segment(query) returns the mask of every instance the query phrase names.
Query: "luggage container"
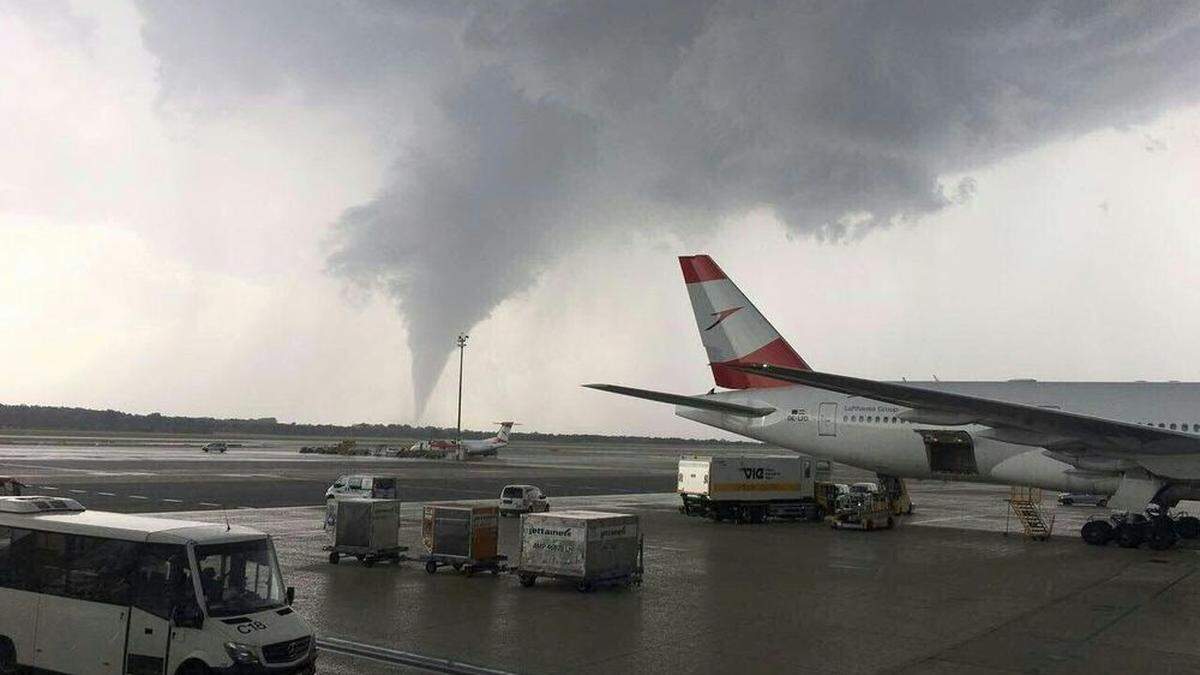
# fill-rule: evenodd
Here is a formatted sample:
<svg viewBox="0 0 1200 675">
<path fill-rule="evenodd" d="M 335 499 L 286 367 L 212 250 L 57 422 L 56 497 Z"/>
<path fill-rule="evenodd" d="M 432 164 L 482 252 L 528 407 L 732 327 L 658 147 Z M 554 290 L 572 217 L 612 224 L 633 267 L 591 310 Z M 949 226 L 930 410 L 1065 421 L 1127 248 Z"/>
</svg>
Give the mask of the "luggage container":
<svg viewBox="0 0 1200 675">
<path fill-rule="evenodd" d="M 324 549 L 329 552 L 329 562 L 336 565 L 342 556 L 355 556 L 365 567 L 371 567 L 376 561 L 385 560 L 399 562 L 407 547 L 398 545 L 399 537 L 400 501 L 387 499 L 349 498 L 330 502 L 327 506 L 325 529 L 330 542 Z"/>
<path fill-rule="evenodd" d="M 435 574 L 440 567 L 448 565 L 468 576 L 478 571 L 490 571 L 494 574 L 498 572 L 507 558 L 498 554 L 498 508 L 494 506 L 459 504 L 429 504 L 423 508 L 422 539 L 428 553 L 420 557 L 428 574 Z"/>
<path fill-rule="evenodd" d="M 770 456 L 747 455 L 726 457 L 693 456 L 679 459 L 677 489 L 682 501 L 681 510 L 684 514 L 744 523 L 761 523 L 769 518 L 791 520 L 819 520 L 828 511 L 822 504 L 823 487 L 829 484 L 817 482 L 817 474 L 829 472 L 828 466 L 822 467 L 814 458 L 802 455 Z"/>
<path fill-rule="evenodd" d="M 534 585 L 538 577 L 561 579 L 574 583 L 579 591 L 587 592 L 598 586 L 620 584 L 641 584 L 643 572 L 643 550 L 639 519 L 636 515 L 577 510 L 527 515 L 521 517 L 520 561 L 516 571 L 522 586 L 529 587 Z"/>
</svg>

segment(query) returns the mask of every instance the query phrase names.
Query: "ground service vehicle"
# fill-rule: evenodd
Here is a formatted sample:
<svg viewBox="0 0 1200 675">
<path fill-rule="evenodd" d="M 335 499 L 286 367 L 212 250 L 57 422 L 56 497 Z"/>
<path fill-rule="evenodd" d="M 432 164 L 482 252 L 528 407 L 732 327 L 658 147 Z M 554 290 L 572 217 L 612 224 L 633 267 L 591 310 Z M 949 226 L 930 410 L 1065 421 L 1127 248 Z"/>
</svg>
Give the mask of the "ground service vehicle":
<svg viewBox="0 0 1200 675">
<path fill-rule="evenodd" d="M 311 627 L 290 606 L 294 591 L 284 588 L 271 538 L 251 528 L 85 510 L 76 500 L 40 496 L 0 497 L 0 668 L 0 672 L 13 672 L 18 664 L 42 671 L 96 675 L 163 673 L 170 675 L 213 673 L 314 674 L 316 651 Z"/>
<path fill-rule="evenodd" d="M 330 553 L 328 559 L 331 564 L 338 564 L 342 556 L 353 556 L 366 567 L 370 567 L 380 560 L 387 560 L 398 563 L 407 547 L 399 545 L 400 510 L 401 504 L 398 500 L 358 498 L 345 498 L 327 501 L 325 528 L 330 543 L 323 549 Z"/>
<path fill-rule="evenodd" d="M 467 576 L 479 571 L 498 573 L 506 557 L 498 554 L 499 527 L 497 506 L 449 503 L 445 504 L 428 504 L 423 507 L 422 522 L 422 541 L 428 553 L 418 559 L 424 563 L 427 573 L 435 574 L 439 568 L 448 565 Z"/>
<path fill-rule="evenodd" d="M 508 485 L 503 488 L 500 495 L 499 510 L 501 517 L 513 514 L 544 512 L 548 511 L 550 507 L 549 502 L 538 487 L 530 485 Z"/>
<path fill-rule="evenodd" d="M 522 586 L 529 587 L 535 584 L 538 577 L 561 579 L 575 584 L 578 591 L 587 592 L 599 586 L 641 584 L 643 572 L 643 546 L 638 515 L 576 510 L 552 513 L 522 515 L 520 559 L 516 572 Z"/>
<path fill-rule="evenodd" d="M 222 454 L 226 452 L 229 446 L 224 442 L 213 442 L 207 444 L 202 447 L 202 451 L 206 453 L 218 453 Z"/>
<path fill-rule="evenodd" d="M 892 501 L 882 494 L 871 492 L 853 492 L 838 497 L 836 509 L 829 520 L 833 529 L 855 529 L 866 530 L 891 529 L 895 524 L 895 515 Z"/>
<path fill-rule="evenodd" d="M 326 490 L 325 500 L 347 498 L 399 499 L 399 494 L 395 477 L 364 475 L 342 475 Z"/>
<path fill-rule="evenodd" d="M 1059 504 L 1066 506 L 1077 505 L 1094 505 L 1102 508 L 1107 506 L 1108 502 L 1108 496 L 1089 493 L 1061 493 L 1057 500 Z"/>
<path fill-rule="evenodd" d="M 815 463 L 811 457 L 796 455 L 774 456 L 748 456 L 714 457 L 702 456 L 684 457 L 679 460 L 677 490 L 682 500 L 681 511 L 686 514 L 707 517 L 717 521 L 762 522 L 768 518 L 819 520 L 825 512 L 818 498 L 818 485 L 833 485 L 814 481 Z"/>
</svg>

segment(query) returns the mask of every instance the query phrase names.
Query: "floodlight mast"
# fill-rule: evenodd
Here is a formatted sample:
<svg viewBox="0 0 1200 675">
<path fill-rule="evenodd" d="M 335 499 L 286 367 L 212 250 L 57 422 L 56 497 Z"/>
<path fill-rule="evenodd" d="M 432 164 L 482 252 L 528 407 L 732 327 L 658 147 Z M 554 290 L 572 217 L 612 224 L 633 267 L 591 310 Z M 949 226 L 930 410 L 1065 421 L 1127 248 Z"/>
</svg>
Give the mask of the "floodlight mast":
<svg viewBox="0 0 1200 675">
<path fill-rule="evenodd" d="M 456 450 L 460 460 L 463 454 L 462 447 L 461 413 L 462 405 L 463 375 L 464 354 L 469 335 L 464 333 L 460 333 L 457 338 L 457 345 L 460 351 L 460 367 L 458 389 L 458 406 L 456 426 Z"/>
</svg>

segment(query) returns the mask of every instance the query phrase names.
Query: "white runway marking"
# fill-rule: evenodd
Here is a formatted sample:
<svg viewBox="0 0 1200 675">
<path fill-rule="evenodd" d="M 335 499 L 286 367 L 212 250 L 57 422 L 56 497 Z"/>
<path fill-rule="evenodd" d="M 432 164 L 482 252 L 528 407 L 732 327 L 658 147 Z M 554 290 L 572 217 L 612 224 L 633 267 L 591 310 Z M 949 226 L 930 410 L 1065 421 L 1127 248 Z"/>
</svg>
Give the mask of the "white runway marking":
<svg viewBox="0 0 1200 675">
<path fill-rule="evenodd" d="M 160 500 L 164 502 L 177 503 L 182 503 L 183 501 L 184 500 L 179 499 L 164 498 Z"/>
<path fill-rule="evenodd" d="M 914 520 L 909 522 L 910 525 L 919 525 L 939 522 L 960 521 L 974 519 L 979 516 L 973 515 L 963 515 L 961 516 L 957 516 L 936 518 L 921 520 Z"/>
<path fill-rule="evenodd" d="M 83 490 L 74 489 L 70 489 L 69 492 L 76 494 L 87 494 L 87 491 Z"/>
<path fill-rule="evenodd" d="M 220 504 L 208 502 L 199 502 L 200 506 L 220 507 Z"/>
<path fill-rule="evenodd" d="M 144 496 L 138 495 L 129 495 L 130 500 L 131 499 L 136 499 L 145 500 L 149 498 Z"/>
<path fill-rule="evenodd" d="M 58 490 L 58 488 L 57 487 L 49 486 L 43 486 L 43 489 L 50 490 Z"/>
<path fill-rule="evenodd" d="M 117 496 L 113 493 L 107 492 L 97 492 L 98 495 L 112 497 Z"/>
</svg>

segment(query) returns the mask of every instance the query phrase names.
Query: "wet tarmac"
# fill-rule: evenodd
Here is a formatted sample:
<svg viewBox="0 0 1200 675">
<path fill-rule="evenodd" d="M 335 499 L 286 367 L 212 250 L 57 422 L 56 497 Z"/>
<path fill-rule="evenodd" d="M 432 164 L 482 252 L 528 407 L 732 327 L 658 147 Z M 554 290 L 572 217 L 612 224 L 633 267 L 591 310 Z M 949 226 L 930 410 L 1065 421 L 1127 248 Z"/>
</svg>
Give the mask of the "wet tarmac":
<svg viewBox="0 0 1200 675">
<path fill-rule="evenodd" d="M 1087 547 L 1078 540 L 1078 527 L 1102 508 L 1045 506 L 1056 522 L 1050 542 L 1029 542 L 1006 516 L 1007 488 L 932 481 L 910 484 L 917 511 L 892 532 L 842 532 L 811 523 L 719 524 L 680 515 L 673 493 L 675 459 L 688 448 L 517 447 L 497 460 L 464 463 L 299 456 L 292 447 L 245 448 L 212 458 L 192 448 L 32 447 L 0 446 L 0 471 L 80 499 L 91 508 L 131 511 L 167 511 L 190 518 L 250 525 L 274 535 L 288 583 L 297 587 L 297 609 L 311 621 L 322 639 L 379 650 L 450 659 L 509 672 L 901 672 L 1200 672 L 1200 645 L 1192 638 L 1200 624 L 1200 551 L 1190 546 L 1164 552 Z M 580 594 L 572 586 L 551 582 L 524 589 L 512 575 L 463 577 L 447 570 L 428 576 L 417 562 L 366 568 L 351 559 L 331 566 L 324 551 L 321 497 L 331 478 L 350 471 L 399 474 L 406 497 L 401 535 L 413 554 L 421 553 L 418 515 L 421 502 L 436 499 L 491 499 L 505 482 L 532 482 L 548 490 L 555 508 L 580 507 L 639 514 L 646 540 L 646 578 L 643 587 Z M 324 673 L 421 672 L 327 649 L 319 662 Z M 502 518 L 501 549 L 516 558 L 517 520 Z M 837 466 L 834 477 L 844 483 L 870 475 Z"/>
<path fill-rule="evenodd" d="M 646 577 L 643 587 L 580 593 L 568 584 L 548 582 L 524 589 L 512 575 L 462 577 L 448 569 L 430 576 L 415 562 L 366 568 L 352 560 L 330 565 L 324 552 L 320 508 L 242 510 L 230 518 L 275 534 L 288 581 L 297 587 L 299 608 L 323 636 L 515 672 L 546 673 L 577 672 L 1128 672 L 1153 668 L 1166 672 L 1200 672 L 1200 648 L 1191 638 L 1200 608 L 1200 558 L 1194 548 L 1159 553 L 1084 546 L 1072 532 L 1043 543 L 986 529 L 1000 491 L 963 502 L 976 529 L 953 527 L 921 510 L 892 532 L 848 532 L 808 523 L 719 524 L 680 515 L 673 494 L 564 498 L 561 507 L 583 507 L 640 514 L 646 539 Z M 335 655 L 322 663 L 323 672 L 401 672 L 383 664 Z M 405 505 L 402 539 L 420 553 L 419 504 Z M 501 519 L 502 549 L 516 559 L 517 519 Z M 915 492 L 926 497 L 960 487 L 932 484 Z M 199 512 L 188 516 L 217 520 L 217 513 Z"/>
</svg>

